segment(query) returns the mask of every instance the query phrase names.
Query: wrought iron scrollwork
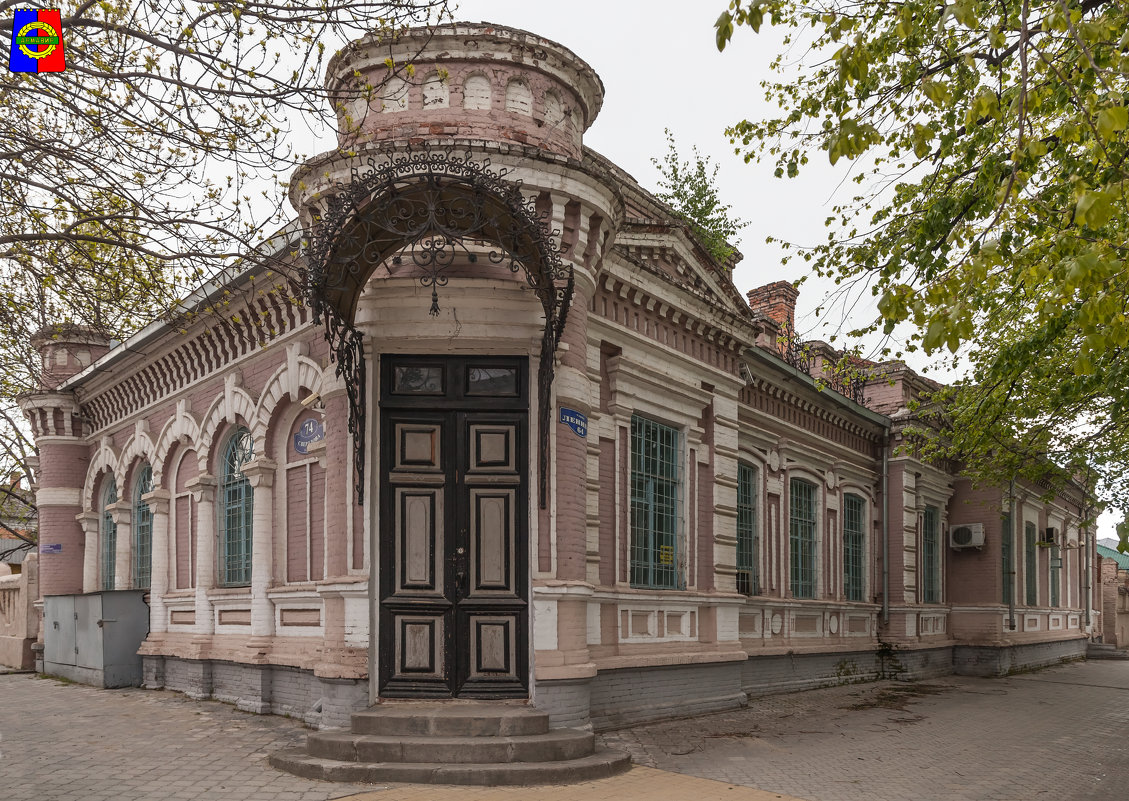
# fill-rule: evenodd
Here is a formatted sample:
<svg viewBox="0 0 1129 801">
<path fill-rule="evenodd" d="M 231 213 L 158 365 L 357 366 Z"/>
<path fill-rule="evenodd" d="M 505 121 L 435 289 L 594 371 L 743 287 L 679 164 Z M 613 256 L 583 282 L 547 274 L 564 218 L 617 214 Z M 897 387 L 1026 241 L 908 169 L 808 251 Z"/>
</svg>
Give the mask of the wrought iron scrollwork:
<svg viewBox="0 0 1129 801">
<path fill-rule="evenodd" d="M 830 389 L 860 405 L 865 405 L 865 377 L 853 369 L 832 364 L 830 370 L 822 370 L 817 379 L 822 386 Z M 778 340 L 780 353 L 785 362 L 808 375 L 813 376 L 814 362 L 809 344 L 803 341 L 791 325 L 785 325 Z"/>
<path fill-rule="evenodd" d="M 462 260 L 473 264 L 484 258 L 492 265 L 503 265 L 513 272 L 524 271 L 527 283 L 542 304 L 545 320 L 538 374 L 540 506 L 547 504 L 548 455 L 555 353 L 563 332 L 573 292 L 573 267 L 562 259 L 558 231 L 552 230 L 549 212 L 537 209 L 535 199 L 523 197 L 521 182 L 508 179 L 504 171 L 492 171 L 488 160 L 476 161 L 470 153 L 411 149 L 372 157 L 352 169 L 350 178 L 324 197 L 323 213 L 316 215 L 306 251 L 307 267 L 304 287 L 316 321 L 324 320 L 337 375 L 345 378 L 349 404 L 349 430 L 353 436 L 358 501 L 363 498 L 365 452 L 365 364 L 362 337 L 353 324 L 357 301 L 366 281 L 381 264 L 412 265 L 422 286 L 431 288 L 431 316 L 440 314 L 439 289 L 447 284 L 451 266 Z"/>
<path fill-rule="evenodd" d="M 812 364 L 809 346 L 802 340 L 791 325 L 785 324 L 782 329 L 778 340 L 780 352 L 784 361 L 804 373 L 810 375 Z"/>
</svg>

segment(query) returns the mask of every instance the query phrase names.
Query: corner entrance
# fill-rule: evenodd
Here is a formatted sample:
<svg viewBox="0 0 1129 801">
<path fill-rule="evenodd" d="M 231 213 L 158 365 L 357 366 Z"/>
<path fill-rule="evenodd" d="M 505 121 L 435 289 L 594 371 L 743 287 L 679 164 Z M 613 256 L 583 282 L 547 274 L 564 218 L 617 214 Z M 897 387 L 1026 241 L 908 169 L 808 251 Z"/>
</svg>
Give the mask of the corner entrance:
<svg viewBox="0 0 1129 801">
<path fill-rule="evenodd" d="M 520 358 L 457 358 L 384 356 L 381 369 L 379 691 L 383 698 L 524 698 L 528 696 L 528 490 L 528 360 Z"/>
</svg>

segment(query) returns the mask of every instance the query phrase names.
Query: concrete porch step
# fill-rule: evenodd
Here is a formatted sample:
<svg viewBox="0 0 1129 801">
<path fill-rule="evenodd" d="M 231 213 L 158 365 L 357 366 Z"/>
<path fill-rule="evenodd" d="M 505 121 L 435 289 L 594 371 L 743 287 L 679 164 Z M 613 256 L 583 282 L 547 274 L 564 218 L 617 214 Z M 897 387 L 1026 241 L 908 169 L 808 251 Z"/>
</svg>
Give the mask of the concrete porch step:
<svg viewBox="0 0 1129 801">
<path fill-rule="evenodd" d="M 549 731 L 549 716 L 524 704 L 405 702 L 392 702 L 378 705 L 367 710 L 353 714 L 351 729 L 354 734 L 397 736 L 478 737 L 517 737 L 544 734 Z"/>
<path fill-rule="evenodd" d="M 1089 643 L 1087 647 L 1086 657 L 1089 659 L 1102 659 L 1129 660 L 1129 650 L 1118 648 L 1111 644 L 1093 643 Z"/>
<path fill-rule="evenodd" d="M 407 735 L 365 735 L 343 732 L 319 732 L 308 735 L 307 750 L 310 756 L 341 761 L 372 763 L 397 762 L 411 762 L 425 755 L 430 762 L 448 764 L 484 763 L 543 762 L 572 760 L 591 755 L 594 750 L 594 735 L 590 732 L 571 729 L 558 729 L 546 733 L 513 737 L 505 736 L 472 736 L 450 737 Z"/>
<path fill-rule="evenodd" d="M 448 764 L 412 762 L 350 762 L 313 757 L 299 748 L 274 753 L 269 758 L 272 766 L 305 778 L 342 782 L 371 783 L 393 782 L 485 786 L 556 784 L 573 783 L 607 777 L 626 770 L 630 765 L 629 754 L 602 749 L 582 758 L 548 762 L 475 763 Z"/>
</svg>

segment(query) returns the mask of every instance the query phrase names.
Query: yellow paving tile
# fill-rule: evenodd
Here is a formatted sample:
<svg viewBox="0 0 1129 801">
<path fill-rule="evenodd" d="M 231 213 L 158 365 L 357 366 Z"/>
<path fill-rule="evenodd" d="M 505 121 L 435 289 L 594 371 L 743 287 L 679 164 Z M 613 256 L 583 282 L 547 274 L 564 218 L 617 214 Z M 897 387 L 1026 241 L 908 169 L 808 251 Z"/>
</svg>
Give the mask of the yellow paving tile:
<svg viewBox="0 0 1129 801">
<path fill-rule="evenodd" d="M 560 786 L 516 787 L 476 787 L 391 784 L 374 791 L 348 796 L 346 801 L 512 801 L 667 801 L 804 801 L 795 797 L 644 767 L 635 766 L 623 774 L 600 780 Z"/>
</svg>

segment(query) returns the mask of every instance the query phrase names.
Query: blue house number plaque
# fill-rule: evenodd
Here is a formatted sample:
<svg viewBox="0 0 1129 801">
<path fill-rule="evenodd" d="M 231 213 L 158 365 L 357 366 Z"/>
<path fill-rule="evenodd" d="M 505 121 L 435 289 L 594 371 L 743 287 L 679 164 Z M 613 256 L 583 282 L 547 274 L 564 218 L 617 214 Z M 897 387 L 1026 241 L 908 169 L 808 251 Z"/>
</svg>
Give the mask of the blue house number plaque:
<svg viewBox="0 0 1129 801">
<path fill-rule="evenodd" d="M 307 454 L 310 445 L 320 441 L 325 438 L 324 426 L 322 422 L 314 418 L 307 418 L 301 425 L 299 429 L 294 435 L 294 450 L 300 454 Z"/>
<path fill-rule="evenodd" d="M 561 407 L 560 412 L 560 422 L 568 425 L 580 438 L 585 438 L 587 432 L 588 418 L 583 414 L 569 408 Z"/>
</svg>

